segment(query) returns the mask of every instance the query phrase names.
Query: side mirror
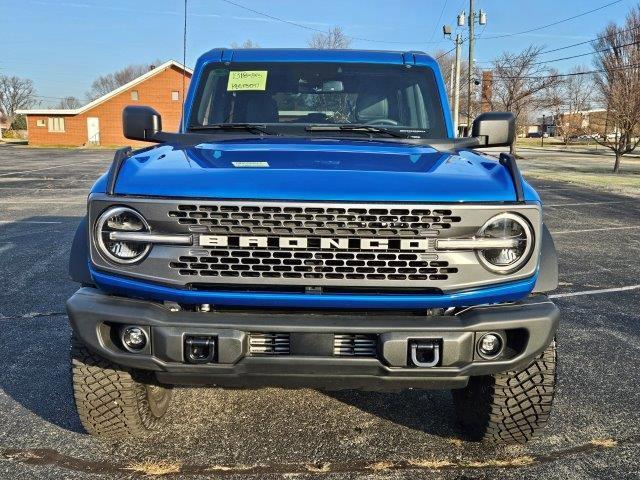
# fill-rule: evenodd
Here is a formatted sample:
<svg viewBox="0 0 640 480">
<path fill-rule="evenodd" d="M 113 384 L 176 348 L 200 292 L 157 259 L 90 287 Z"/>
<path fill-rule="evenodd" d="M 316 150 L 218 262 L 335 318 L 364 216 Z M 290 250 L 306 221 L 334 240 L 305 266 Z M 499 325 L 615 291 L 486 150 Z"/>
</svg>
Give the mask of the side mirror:
<svg viewBox="0 0 640 480">
<path fill-rule="evenodd" d="M 126 106 L 123 111 L 123 134 L 128 139 L 155 142 L 160 141 L 153 138 L 162 130 L 161 115 L 151 107 L 145 106 Z"/>
<path fill-rule="evenodd" d="M 474 120 L 472 128 L 472 136 L 480 139 L 480 147 L 509 146 L 515 141 L 516 129 L 515 116 L 509 112 L 485 112 L 480 115 Z"/>
</svg>

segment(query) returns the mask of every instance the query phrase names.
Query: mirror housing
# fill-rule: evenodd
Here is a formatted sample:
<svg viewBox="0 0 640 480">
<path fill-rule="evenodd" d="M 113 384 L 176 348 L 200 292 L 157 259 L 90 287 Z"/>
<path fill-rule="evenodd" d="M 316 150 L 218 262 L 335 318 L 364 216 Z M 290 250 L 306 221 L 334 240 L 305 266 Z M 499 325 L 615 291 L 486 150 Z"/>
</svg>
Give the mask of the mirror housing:
<svg viewBox="0 0 640 480">
<path fill-rule="evenodd" d="M 160 142 L 155 139 L 156 135 L 162 131 L 161 115 L 151 107 L 145 106 L 128 106 L 124 108 L 122 116 L 123 126 L 123 133 L 126 138 L 134 140 L 138 140 L 150 142 Z"/>
<path fill-rule="evenodd" d="M 486 147 L 509 146 L 515 141 L 516 133 L 516 128 L 515 115 L 510 112 L 486 112 L 481 114 L 474 120 L 472 128 L 472 136 L 478 138 L 480 142 L 480 147 Z"/>
</svg>

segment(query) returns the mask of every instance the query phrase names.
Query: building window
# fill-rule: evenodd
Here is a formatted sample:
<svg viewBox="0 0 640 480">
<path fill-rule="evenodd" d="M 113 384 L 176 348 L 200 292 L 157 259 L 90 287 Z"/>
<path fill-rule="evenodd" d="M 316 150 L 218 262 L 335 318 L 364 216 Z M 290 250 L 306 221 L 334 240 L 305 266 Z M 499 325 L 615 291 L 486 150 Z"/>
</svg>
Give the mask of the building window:
<svg viewBox="0 0 640 480">
<path fill-rule="evenodd" d="M 140 100 L 139 99 L 138 91 L 136 90 L 132 90 L 131 93 L 131 100 L 136 101 Z"/>
<path fill-rule="evenodd" d="M 64 132 L 65 130 L 64 119 L 63 117 L 49 117 L 48 120 L 48 131 L 51 132 Z"/>
<path fill-rule="evenodd" d="M 171 94 L 171 100 L 174 101 L 179 101 L 180 98 L 179 91 L 172 91 Z"/>
<path fill-rule="evenodd" d="M 46 126 L 46 122 L 45 119 L 37 119 L 36 122 L 36 126 L 39 127 L 44 127 Z"/>
</svg>

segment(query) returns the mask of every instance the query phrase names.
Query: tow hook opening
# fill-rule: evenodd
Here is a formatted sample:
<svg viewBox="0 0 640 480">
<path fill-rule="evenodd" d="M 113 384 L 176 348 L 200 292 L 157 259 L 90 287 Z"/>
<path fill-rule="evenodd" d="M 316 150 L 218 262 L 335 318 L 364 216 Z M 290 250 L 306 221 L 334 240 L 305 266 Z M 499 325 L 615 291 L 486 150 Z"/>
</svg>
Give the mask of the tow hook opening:
<svg viewBox="0 0 640 480">
<path fill-rule="evenodd" d="M 214 362 L 216 355 L 216 346 L 215 337 L 207 336 L 186 336 L 184 342 L 184 358 L 187 363 L 196 364 L 202 364 Z"/>
<path fill-rule="evenodd" d="M 428 368 L 433 367 L 439 364 L 441 356 L 441 345 L 439 340 L 433 339 L 424 340 L 422 339 L 418 339 L 414 340 L 410 340 L 409 345 L 410 365 L 422 368 Z"/>
</svg>

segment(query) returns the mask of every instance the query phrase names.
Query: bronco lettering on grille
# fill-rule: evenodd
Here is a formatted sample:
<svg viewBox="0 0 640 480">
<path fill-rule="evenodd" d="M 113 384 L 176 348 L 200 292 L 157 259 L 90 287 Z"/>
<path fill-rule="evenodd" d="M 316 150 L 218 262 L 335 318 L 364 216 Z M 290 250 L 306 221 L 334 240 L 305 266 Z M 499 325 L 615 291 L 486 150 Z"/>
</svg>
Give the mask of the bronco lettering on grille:
<svg viewBox="0 0 640 480">
<path fill-rule="evenodd" d="M 257 248 L 313 249 L 342 250 L 389 250 L 412 251 L 427 251 L 432 250 L 428 239 L 402 239 L 386 238 L 382 239 L 368 238 L 337 238 L 315 237 L 276 237 L 254 236 L 233 236 L 199 235 L 199 246 L 208 247 Z"/>
</svg>

